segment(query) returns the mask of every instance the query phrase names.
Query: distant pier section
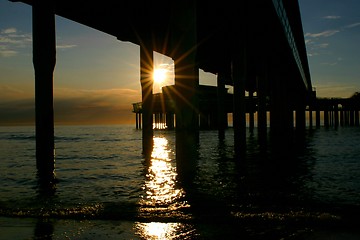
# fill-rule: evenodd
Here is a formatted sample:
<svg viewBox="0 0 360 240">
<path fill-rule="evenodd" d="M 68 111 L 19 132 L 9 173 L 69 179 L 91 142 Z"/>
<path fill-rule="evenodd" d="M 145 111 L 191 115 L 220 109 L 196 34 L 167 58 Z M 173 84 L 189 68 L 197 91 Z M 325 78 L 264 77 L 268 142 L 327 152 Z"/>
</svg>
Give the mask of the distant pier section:
<svg viewBox="0 0 360 240">
<path fill-rule="evenodd" d="M 352 96 L 348 98 L 317 98 L 315 89 L 314 88 L 311 103 L 306 109 L 306 126 L 311 127 L 315 126 L 318 127 L 323 126 L 327 127 L 350 126 L 360 126 L 360 93 L 357 92 Z M 222 100 L 219 100 L 218 89 L 216 86 L 212 86 L 200 85 L 198 89 L 199 97 L 199 129 L 218 129 L 220 116 L 218 110 L 220 106 L 226 115 L 222 116 L 225 123 L 225 127 L 229 127 L 229 122 L 232 121 L 233 105 L 233 94 L 226 89 Z M 170 94 L 175 92 L 175 85 L 163 87 L 161 93 L 153 94 L 153 129 L 167 129 L 171 130 L 175 128 L 175 114 L 176 108 L 174 100 Z M 256 125 L 258 105 L 258 101 L 257 96 L 247 95 L 245 98 L 245 109 L 247 116 L 247 126 L 252 130 Z M 132 104 L 136 122 L 136 129 L 142 129 L 142 102 L 137 102 Z M 266 108 L 267 114 L 270 114 L 270 102 L 266 102 Z M 220 101 L 224 104 L 219 106 Z M 294 121 L 293 126 L 296 126 Z"/>
</svg>

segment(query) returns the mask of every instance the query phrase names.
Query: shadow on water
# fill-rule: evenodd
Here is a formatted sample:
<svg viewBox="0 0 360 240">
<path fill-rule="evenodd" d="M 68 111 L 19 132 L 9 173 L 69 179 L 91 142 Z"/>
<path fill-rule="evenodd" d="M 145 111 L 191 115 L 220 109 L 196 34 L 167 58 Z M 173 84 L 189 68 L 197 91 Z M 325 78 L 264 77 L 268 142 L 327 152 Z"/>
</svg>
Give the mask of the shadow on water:
<svg viewBox="0 0 360 240">
<path fill-rule="evenodd" d="M 52 220 L 44 218 L 39 218 L 36 224 L 34 232 L 34 239 L 52 240 L 53 239 L 54 231 L 54 226 Z"/>
<path fill-rule="evenodd" d="M 55 173 L 53 172 L 45 174 L 38 170 L 37 175 L 37 201 L 43 206 L 38 206 L 39 210 L 38 208 L 36 215 L 37 215 L 37 221 L 35 225 L 34 234 L 34 239 L 38 239 L 51 240 L 53 239 L 54 231 L 54 227 L 53 222 L 50 217 L 46 217 L 47 213 L 43 213 L 42 209 L 46 209 L 44 212 L 48 211 L 54 207 L 52 203 L 56 193 L 56 185 L 58 181 L 55 177 Z"/>
</svg>

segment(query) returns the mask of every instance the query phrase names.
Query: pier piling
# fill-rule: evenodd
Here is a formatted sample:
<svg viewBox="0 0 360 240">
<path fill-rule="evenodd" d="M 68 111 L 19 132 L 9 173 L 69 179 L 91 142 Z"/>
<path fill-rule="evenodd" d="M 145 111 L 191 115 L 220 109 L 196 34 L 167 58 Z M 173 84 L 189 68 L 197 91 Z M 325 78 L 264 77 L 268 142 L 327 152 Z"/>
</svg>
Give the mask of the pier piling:
<svg viewBox="0 0 360 240">
<path fill-rule="evenodd" d="M 35 76 L 35 104 L 36 126 L 36 164 L 40 178 L 50 182 L 54 177 L 55 158 L 54 153 L 55 149 L 54 138 L 54 121 L 53 98 L 53 72 L 55 67 L 56 59 L 55 23 L 55 16 L 52 1 L 35 1 L 32 8 L 33 30 L 33 61 Z"/>
</svg>

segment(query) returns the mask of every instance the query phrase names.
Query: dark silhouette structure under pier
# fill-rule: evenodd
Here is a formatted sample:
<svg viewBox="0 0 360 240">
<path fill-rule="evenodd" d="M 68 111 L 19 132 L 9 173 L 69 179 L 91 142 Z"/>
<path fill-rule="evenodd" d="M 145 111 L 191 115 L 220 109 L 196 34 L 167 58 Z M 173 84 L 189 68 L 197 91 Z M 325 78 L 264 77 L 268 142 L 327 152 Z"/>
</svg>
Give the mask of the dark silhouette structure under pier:
<svg viewBox="0 0 360 240">
<path fill-rule="evenodd" d="M 317 98 L 315 102 L 310 106 L 309 111 L 315 111 L 316 127 L 322 125 L 326 127 L 335 126 L 333 127 L 344 126 L 360 126 L 359 116 L 360 112 L 360 95 L 356 92 L 352 97 L 346 98 Z M 321 118 L 323 119 L 323 123 L 321 125 Z M 322 112 L 322 116 L 320 116 Z"/>
<path fill-rule="evenodd" d="M 359 93 L 355 93 L 351 98 L 316 98 L 316 93 L 314 90 L 311 102 L 306 109 L 307 115 L 305 120 L 309 128 L 323 126 L 328 127 L 332 126 L 336 127 L 341 126 L 360 126 L 360 100 Z M 219 129 L 219 122 L 224 121 L 226 129 L 228 127 L 230 118 L 226 115 L 233 112 L 233 94 L 226 91 L 223 96 L 223 100 L 219 100 L 218 88 L 215 86 L 210 86 L 200 85 L 198 89 L 199 103 L 199 129 Z M 175 102 L 172 97 L 171 90 L 174 86 L 162 87 L 162 93 L 153 94 L 153 129 L 164 129 L 173 130 L 175 127 Z M 248 96 L 244 98 L 245 104 L 245 113 L 248 114 L 247 125 L 252 132 L 256 124 L 256 120 L 255 115 L 258 114 L 259 105 L 257 96 Z M 133 111 L 135 114 L 136 129 L 142 129 L 142 102 L 133 103 Z M 218 106 L 221 101 L 223 105 L 220 108 L 226 113 L 221 120 L 218 110 Z M 266 101 L 265 108 L 268 114 L 271 110 L 270 101 Z"/>
<path fill-rule="evenodd" d="M 33 60 L 35 72 L 36 124 L 36 152 L 39 174 L 51 178 L 54 168 L 53 72 L 56 58 L 55 29 L 55 14 L 114 36 L 121 41 L 127 41 L 140 46 L 140 82 L 142 89 L 142 116 L 143 152 L 147 155 L 152 149 L 153 128 L 152 89 L 153 55 L 154 51 L 170 57 L 174 60 L 175 81 L 172 96 L 175 103 L 176 143 L 176 154 L 178 164 L 185 168 L 192 166 L 189 155 L 196 154 L 195 148 L 198 138 L 200 106 L 204 106 L 199 95 L 199 69 L 212 73 L 217 75 L 218 104 L 211 108 L 217 108 L 219 137 L 223 136 L 226 127 L 225 116 L 228 110 L 224 109 L 226 97 L 225 85 L 233 86 L 233 115 L 234 141 L 236 150 L 242 152 L 246 149 L 246 103 L 245 91 L 249 92 L 249 98 L 257 94 L 258 131 L 260 136 L 266 135 L 267 111 L 270 111 L 270 127 L 272 132 L 285 136 L 293 130 L 294 110 L 296 114 L 296 129 L 305 129 L 305 113 L 313 95 L 311 80 L 298 1 L 270 0 L 216 1 L 192 0 L 155 1 L 147 0 L 108 0 L 103 2 L 79 0 L 50 0 L 46 1 L 32 0 L 11 0 L 29 4 L 33 10 Z"/>
</svg>

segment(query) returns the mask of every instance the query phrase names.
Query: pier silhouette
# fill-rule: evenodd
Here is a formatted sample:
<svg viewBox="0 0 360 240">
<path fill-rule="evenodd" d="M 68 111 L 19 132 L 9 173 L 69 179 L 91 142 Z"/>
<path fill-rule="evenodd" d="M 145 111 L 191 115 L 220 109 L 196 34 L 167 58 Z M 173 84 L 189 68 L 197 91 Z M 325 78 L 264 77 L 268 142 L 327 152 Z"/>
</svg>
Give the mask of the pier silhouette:
<svg viewBox="0 0 360 240">
<path fill-rule="evenodd" d="M 176 131 L 176 149 L 178 161 L 186 161 L 188 154 L 193 154 L 193 147 L 197 144 L 200 127 L 218 127 L 220 139 L 224 134 L 224 130 L 227 126 L 227 113 L 231 111 L 234 131 L 234 142 L 236 151 L 246 152 L 246 112 L 257 113 L 259 139 L 266 135 L 269 119 L 271 132 L 275 135 L 286 136 L 293 134 L 295 113 L 295 126 L 298 131 L 305 129 L 305 113 L 315 100 L 308 63 L 301 18 L 298 1 L 266 0 L 247 0 L 239 2 L 227 1 L 216 2 L 190 0 L 162 1 L 107 1 L 103 5 L 97 2 L 64 0 L 60 1 L 10 0 L 29 4 L 33 10 L 33 61 L 35 72 L 36 150 L 37 167 L 40 177 L 52 181 L 54 170 L 54 139 L 53 72 L 56 64 L 55 15 L 72 20 L 116 37 L 118 40 L 130 42 L 140 46 L 140 82 L 142 91 L 141 110 L 141 123 L 143 143 L 143 151 L 145 155 L 152 151 L 154 101 L 158 101 L 159 95 L 153 95 L 153 60 L 155 52 L 171 57 L 174 61 L 175 85 L 166 88 L 165 94 L 174 104 L 168 126 Z M 209 88 L 199 85 L 199 69 L 217 75 L 217 88 Z M 226 85 L 233 86 L 233 91 L 231 97 L 226 91 Z M 208 97 L 216 93 L 216 103 Z M 270 120 L 266 113 L 270 111 Z M 253 101 L 257 104 L 246 104 Z"/>
<path fill-rule="evenodd" d="M 348 98 L 316 98 L 316 92 L 314 88 L 312 100 L 306 108 L 307 115 L 305 116 L 306 126 L 310 129 L 314 127 L 318 128 L 322 126 L 328 127 L 349 126 L 360 126 L 359 115 L 360 108 L 359 93 L 354 93 L 354 95 Z M 198 91 L 199 103 L 199 127 L 201 130 L 214 129 L 218 129 L 220 134 L 224 127 L 228 128 L 232 120 L 231 113 L 232 115 L 234 110 L 233 103 L 233 94 L 226 90 L 221 97 L 216 86 L 199 85 Z M 172 97 L 171 90 L 175 85 L 162 87 L 162 92 L 153 94 L 153 101 L 152 105 L 153 117 L 153 129 L 162 129 L 173 130 L 175 127 L 175 102 Z M 245 112 L 247 114 L 246 125 L 252 133 L 255 127 L 259 124 L 258 119 L 259 100 L 256 95 L 254 97 L 252 91 L 244 98 Z M 132 112 L 135 113 L 135 129 L 142 129 L 142 102 L 137 102 L 132 104 L 133 108 Z M 270 101 L 266 101 L 265 107 L 267 115 L 271 110 Z M 294 121 L 293 126 L 296 126 Z"/>
</svg>

